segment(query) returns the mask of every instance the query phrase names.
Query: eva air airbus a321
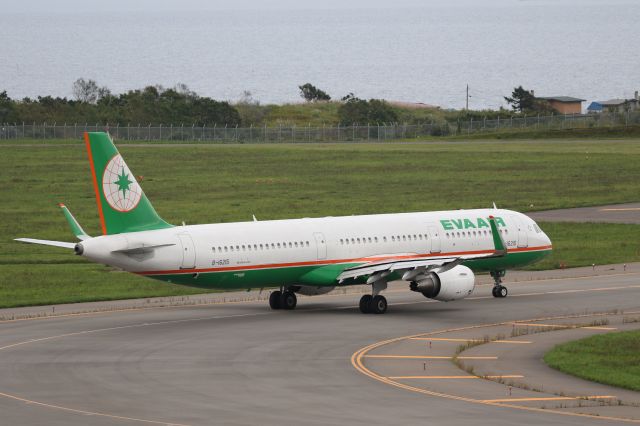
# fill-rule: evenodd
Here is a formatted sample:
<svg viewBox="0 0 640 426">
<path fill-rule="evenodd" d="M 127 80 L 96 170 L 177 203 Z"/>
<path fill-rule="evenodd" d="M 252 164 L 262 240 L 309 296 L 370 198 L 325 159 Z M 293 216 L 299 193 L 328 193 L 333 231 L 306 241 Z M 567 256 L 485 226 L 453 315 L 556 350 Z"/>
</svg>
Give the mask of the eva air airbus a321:
<svg viewBox="0 0 640 426">
<path fill-rule="evenodd" d="M 406 280 L 408 289 L 440 301 L 451 301 L 464 298 L 472 293 L 475 283 L 474 271 L 490 272 L 494 280 L 493 296 L 501 298 L 507 297 L 507 288 L 500 284 L 506 270 L 530 264 L 551 253 L 551 241 L 532 219 L 518 212 L 494 208 L 488 209 L 334 217 L 179 226 L 170 225 L 157 214 L 107 133 L 86 133 L 85 140 L 103 236 L 88 236 L 65 206 L 63 212 L 79 242 L 75 243 L 21 238 L 17 241 L 68 248 L 92 261 L 116 267 L 137 274 L 177 284 L 205 288 L 236 289 L 280 287 L 271 293 L 269 303 L 272 309 L 295 309 L 297 302 L 296 293 L 306 295 L 324 294 L 337 287 L 368 284 L 372 293 L 362 296 L 359 307 L 362 312 L 381 314 L 387 310 L 387 300 L 380 294 L 391 280 Z"/>
</svg>

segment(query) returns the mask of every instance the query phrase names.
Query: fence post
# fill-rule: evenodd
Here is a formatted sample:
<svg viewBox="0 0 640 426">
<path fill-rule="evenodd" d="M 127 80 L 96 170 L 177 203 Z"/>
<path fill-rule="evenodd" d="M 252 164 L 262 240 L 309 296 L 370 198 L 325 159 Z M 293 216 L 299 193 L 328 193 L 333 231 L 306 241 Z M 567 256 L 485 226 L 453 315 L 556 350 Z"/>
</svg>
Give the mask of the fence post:
<svg viewBox="0 0 640 426">
<path fill-rule="evenodd" d="M 267 140 L 267 125 L 265 122 L 264 127 L 264 141 L 266 144 Z"/>
</svg>

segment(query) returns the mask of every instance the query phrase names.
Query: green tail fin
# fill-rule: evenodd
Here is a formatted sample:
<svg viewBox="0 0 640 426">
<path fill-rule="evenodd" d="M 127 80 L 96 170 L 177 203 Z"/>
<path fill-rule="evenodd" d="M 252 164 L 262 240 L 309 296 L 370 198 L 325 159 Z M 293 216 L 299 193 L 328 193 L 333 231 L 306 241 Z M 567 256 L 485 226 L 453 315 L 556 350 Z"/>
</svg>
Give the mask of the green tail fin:
<svg viewBox="0 0 640 426">
<path fill-rule="evenodd" d="M 159 217 L 107 133 L 99 132 L 91 132 L 84 135 L 85 142 L 88 153 L 94 188 L 103 234 L 114 234 L 168 228 L 172 226 Z"/>
</svg>

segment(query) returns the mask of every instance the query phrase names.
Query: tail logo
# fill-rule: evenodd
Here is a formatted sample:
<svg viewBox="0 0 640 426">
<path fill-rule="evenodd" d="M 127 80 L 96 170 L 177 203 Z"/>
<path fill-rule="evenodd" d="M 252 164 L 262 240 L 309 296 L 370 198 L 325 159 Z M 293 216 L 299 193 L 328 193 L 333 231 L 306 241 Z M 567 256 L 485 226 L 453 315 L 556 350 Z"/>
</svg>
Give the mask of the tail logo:
<svg viewBox="0 0 640 426">
<path fill-rule="evenodd" d="M 104 196 L 109 205 L 115 210 L 122 212 L 127 212 L 133 210 L 138 204 L 141 198 L 142 190 L 121 156 L 117 154 L 108 162 L 103 172 L 102 187 Z"/>
</svg>

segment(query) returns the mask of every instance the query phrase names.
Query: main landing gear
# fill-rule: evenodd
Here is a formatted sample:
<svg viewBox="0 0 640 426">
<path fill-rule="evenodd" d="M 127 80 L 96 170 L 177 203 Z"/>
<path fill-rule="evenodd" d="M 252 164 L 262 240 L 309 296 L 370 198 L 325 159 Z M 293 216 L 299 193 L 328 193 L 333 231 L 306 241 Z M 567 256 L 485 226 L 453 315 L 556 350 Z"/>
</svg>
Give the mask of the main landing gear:
<svg viewBox="0 0 640 426">
<path fill-rule="evenodd" d="M 379 292 L 387 288 L 387 284 L 386 281 L 377 281 L 372 284 L 372 295 L 365 295 L 361 297 L 359 304 L 359 308 L 362 313 L 367 313 L 382 314 L 386 312 L 388 305 L 387 301 L 385 297 L 379 294 Z"/>
<path fill-rule="evenodd" d="M 367 313 L 382 314 L 386 312 L 388 305 L 387 301 L 385 297 L 381 295 L 371 296 L 373 295 L 365 295 L 360 298 L 359 307 L 361 312 L 366 314 Z"/>
<path fill-rule="evenodd" d="M 503 271 L 491 271 L 490 274 L 494 279 L 494 286 L 492 292 L 493 297 L 499 298 L 503 298 L 507 297 L 508 293 L 508 289 L 502 285 L 502 279 L 505 275 L 506 271 L 502 270 Z"/>
<path fill-rule="evenodd" d="M 292 310 L 296 308 L 297 302 L 297 298 L 294 292 L 289 290 L 279 290 L 271 292 L 269 299 L 269 304 L 272 310 L 278 310 L 276 309 Z"/>
</svg>

